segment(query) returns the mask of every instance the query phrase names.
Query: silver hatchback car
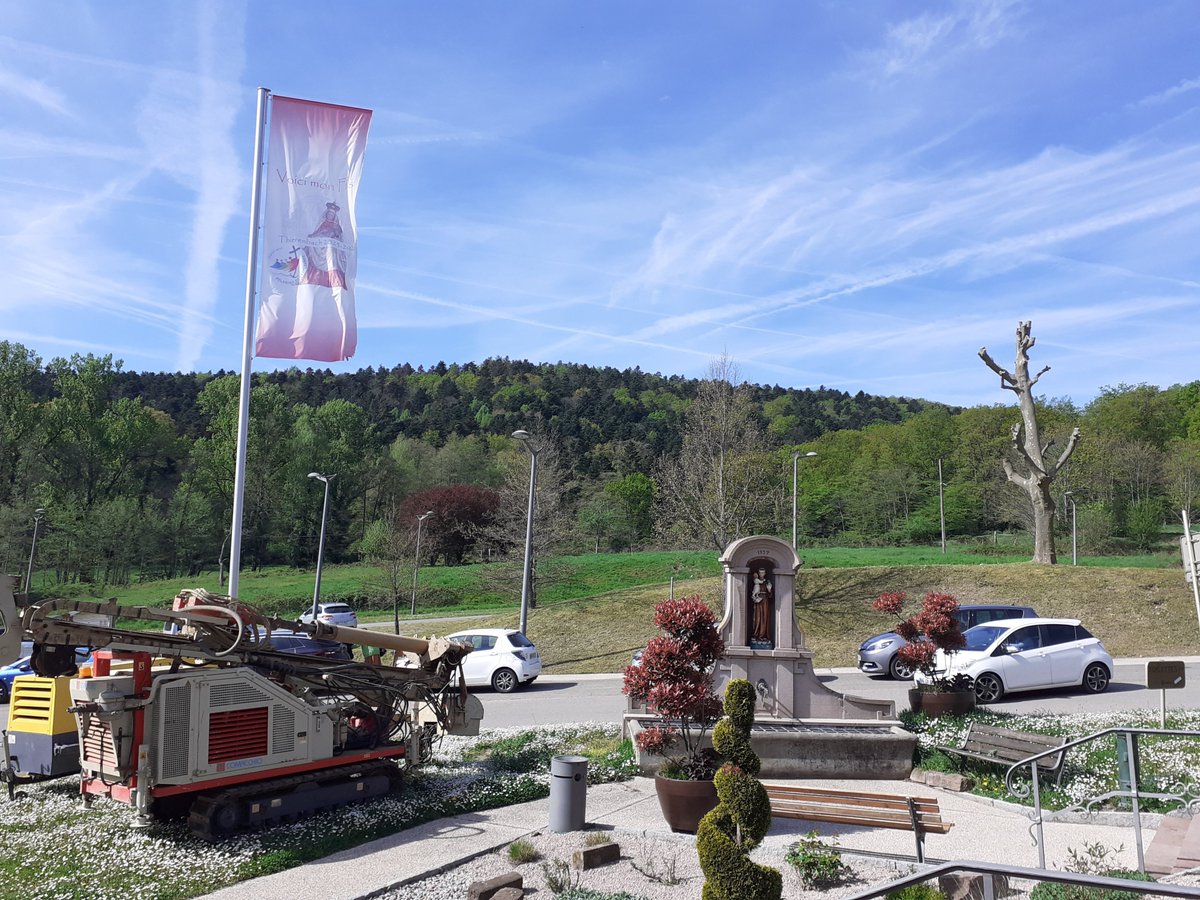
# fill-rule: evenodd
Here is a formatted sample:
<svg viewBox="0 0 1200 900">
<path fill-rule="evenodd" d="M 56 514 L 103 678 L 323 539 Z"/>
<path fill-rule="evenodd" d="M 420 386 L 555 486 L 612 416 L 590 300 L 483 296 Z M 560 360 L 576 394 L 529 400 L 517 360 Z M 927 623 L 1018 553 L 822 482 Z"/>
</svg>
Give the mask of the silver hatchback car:
<svg viewBox="0 0 1200 900">
<path fill-rule="evenodd" d="M 913 676 L 913 670 L 898 659 L 896 653 L 908 642 L 894 631 L 876 635 L 863 642 L 858 651 L 858 668 L 865 674 L 872 676 L 889 676 L 898 680 L 910 680 Z M 963 631 L 980 624 L 1002 619 L 1029 618 L 1038 616 L 1032 607 L 1025 606 L 990 604 L 968 604 L 959 606 L 955 614 Z"/>
</svg>

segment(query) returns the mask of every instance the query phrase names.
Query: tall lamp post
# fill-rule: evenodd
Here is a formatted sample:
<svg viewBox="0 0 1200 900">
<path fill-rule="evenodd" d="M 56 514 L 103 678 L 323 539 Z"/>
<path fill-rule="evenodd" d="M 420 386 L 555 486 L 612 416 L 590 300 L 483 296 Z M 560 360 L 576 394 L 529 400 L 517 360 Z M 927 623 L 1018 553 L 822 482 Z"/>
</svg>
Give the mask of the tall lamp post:
<svg viewBox="0 0 1200 900">
<path fill-rule="evenodd" d="M 432 509 L 417 517 L 417 532 L 412 591 L 410 614 L 415 616 L 416 606 L 416 599 L 419 569 L 421 560 L 420 553 L 422 526 L 423 521 L 432 514 Z M 396 632 L 398 635 L 398 620 L 396 626 Z"/>
<path fill-rule="evenodd" d="M 1072 558 L 1072 565 L 1077 567 L 1077 529 L 1076 504 L 1074 500 L 1072 491 L 1066 491 L 1064 494 L 1064 499 L 1069 501 L 1071 508 Z"/>
<path fill-rule="evenodd" d="M 793 469 L 792 488 L 792 547 L 794 551 L 797 549 L 797 464 L 800 456 L 811 457 L 817 456 L 816 451 L 811 451 L 801 454 L 798 450 L 792 454 Z"/>
<path fill-rule="evenodd" d="M 941 551 L 943 555 L 946 553 L 946 539 L 945 518 L 944 495 L 943 466 L 943 460 L 939 457 L 938 462 L 939 511 L 939 515 L 941 538 Z"/>
<path fill-rule="evenodd" d="M 309 472 L 308 477 L 321 481 L 324 485 L 324 494 L 315 581 L 311 615 L 314 623 L 316 623 L 320 592 L 323 558 L 323 548 L 325 539 L 328 504 L 329 500 L 329 482 L 337 475 L 323 475 L 316 472 Z"/>
<path fill-rule="evenodd" d="M 25 581 L 24 590 L 27 597 L 29 596 L 31 589 L 31 584 L 35 554 L 40 522 L 45 515 L 45 508 L 37 508 L 34 512 L 34 527 L 32 540 Z"/>
<path fill-rule="evenodd" d="M 531 456 L 530 482 L 527 509 L 527 522 L 522 583 L 519 630 L 524 634 L 527 628 L 528 612 L 531 589 L 531 563 L 533 524 L 535 507 L 535 494 L 537 470 L 537 463 L 539 448 L 535 446 L 532 436 L 526 430 L 518 430 L 512 433 L 512 437 L 520 441 Z"/>
</svg>

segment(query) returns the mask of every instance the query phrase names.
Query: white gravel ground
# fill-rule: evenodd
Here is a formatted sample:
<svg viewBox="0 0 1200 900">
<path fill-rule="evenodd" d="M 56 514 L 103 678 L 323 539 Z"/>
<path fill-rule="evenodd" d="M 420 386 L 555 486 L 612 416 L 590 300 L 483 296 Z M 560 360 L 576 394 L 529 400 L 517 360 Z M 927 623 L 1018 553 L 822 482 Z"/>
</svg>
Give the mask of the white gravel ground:
<svg viewBox="0 0 1200 900">
<path fill-rule="evenodd" d="M 621 855 L 619 862 L 575 874 L 579 885 L 593 890 L 610 892 L 623 891 L 647 900 L 695 900 L 700 897 L 703 880 L 698 864 L 693 839 L 688 836 L 672 838 L 618 832 L 610 835 L 620 847 Z M 570 861 L 573 852 L 584 847 L 585 834 L 556 834 L 547 832 L 533 835 L 527 839 L 542 856 L 538 861 L 516 866 L 509 861 L 506 849 L 486 855 L 446 873 L 404 886 L 381 896 L 386 900 L 461 900 L 467 896 L 468 886 L 473 882 L 516 870 L 524 877 L 525 898 L 548 900 L 554 896 L 547 886 L 542 864 L 551 860 Z M 906 865 L 898 869 L 886 862 L 845 857 L 854 872 L 853 879 L 840 887 L 806 890 L 792 867 L 784 862 L 780 851 L 773 856 L 762 852 L 754 854 L 755 861 L 779 868 L 784 876 L 784 896 L 790 900 L 845 897 L 872 884 L 888 881 L 909 870 Z M 660 880 L 648 877 L 645 872 L 659 873 Z M 672 873 L 674 884 L 660 879 Z"/>
<path fill-rule="evenodd" d="M 584 872 L 571 872 L 579 886 L 602 892 L 624 891 L 643 900 L 699 900 L 704 878 L 699 868 L 693 838 L 684 835 L 669 837 L 622 832 L 607 832 L 620 847 L 621 856 L 618 862 Z M 557 834 L 544 832 L 526 838 L 540 854 L 539 860 L 517 866 L 509 861 L 506 848 L 484 856 L 448 872 L 418 881 L 378 896 L 384 900 L 464 900 L 471 883 L 516 870 L 522 875 L 526 899 L 552 900 L 554 894 L 548 887 L 542 865 L 555 859 L 569 862 L 574 851 L 585 847 L 585 833 Z M 784 861 L 782 851 L 769 852 L 761 849 L 752 856 L 759 863 L 774 866 L 783 873 L 783 898 L 790 900 L 837 900 L 914 871 L 912 864 L 884 859 L 872 859 L 845 854 L 843 860 L 853 872 L 840 886 L 807 890 L 794 869 Z M 1200 869 L 1159 880 L 1200 888 Z M 1009 900 L 1028 897 L 1034 883 L 1010 884 Z"/>
</svg>

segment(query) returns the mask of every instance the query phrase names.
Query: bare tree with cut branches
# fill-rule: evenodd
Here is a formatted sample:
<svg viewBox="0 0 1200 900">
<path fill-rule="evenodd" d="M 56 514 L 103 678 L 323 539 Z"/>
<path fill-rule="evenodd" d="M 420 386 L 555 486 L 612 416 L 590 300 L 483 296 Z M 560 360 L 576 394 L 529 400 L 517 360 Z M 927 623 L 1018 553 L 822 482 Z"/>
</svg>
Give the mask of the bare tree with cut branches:
<svg viewBox="0 0 1200 900">
<path fill-rule="evenodd" d="M 686 429 L 679 457 L 661 460 L 655 476 L 660 489 L 657 500 L 660 526 L 670 536 L 688 546 L 710 546 L 721 552 L 733 539 L 753 533 L 770 521 L 773 460 L 770 455 L 768 440 L 757 419 L 755 406 L 747 386 L 740 383 L 737 367 L 727 354 L 712 362 L 686 414 Z"/>
<path fill-rule="evenodd" d="M 1033 376 L 1029 375 L 1029 353 L 1037 340 L 1031 336 L 1031 321 L 1019 322 L 1016 332 L 1016 358 L 1013 374 L 995 363 L 984 346 L 978 352 L 983 362 L 1000 377 L 1001 388 L 1017 394 L 1021 418 L 1011 429 L 1011 445 L 1023 470 L 1019 471 L 1007 457 L 1003 461 L 1004 471 L 1009 481 L 1024 490 L 1029 499 L 1033 515 L 1034 533 L 1034 547 L 1033 562 L 1051 564 L 1056 562 L 1053 525 L 1056 508 L 1052 494 L 1053 480 L 1073 453 L 1080 438 L 1079 428 L 1074 428 L 1064 449 L 1057 459 L 1047 456 L 1054 441 L 1042 442 L 1036 416 L 1033 388 L 1043 374 L 1050 370 L 1048 364 Z"/>
</svg>

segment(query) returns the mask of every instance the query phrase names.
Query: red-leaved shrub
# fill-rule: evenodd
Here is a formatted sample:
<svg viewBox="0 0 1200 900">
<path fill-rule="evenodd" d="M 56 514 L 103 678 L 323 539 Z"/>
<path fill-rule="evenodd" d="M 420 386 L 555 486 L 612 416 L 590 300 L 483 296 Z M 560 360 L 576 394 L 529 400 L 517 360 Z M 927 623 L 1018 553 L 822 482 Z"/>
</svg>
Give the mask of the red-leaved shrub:
<svg viewBox="0 0 1200 900">
<path fill-rule="evenodd" d="M 711 778 L 716 761 L 711 752 L 700 748 L 704 735 L 722 713 L 722 703 L 713 690 L 712 668 L 724 652 L 724 645 L 717 631 L 715 614 L 698 595 L 660 602 L 655 609 L 655 624 L 664 633 L 650 639 L 639 664 L 625 668 L 623 692 L 643 703 L 664 721 L 638 733 L 637 742 L 640 750 L 667 757 L 671 770 L 691 778 Z M 685 754 L 680 757 L 669 757 L 669 751 L 680 740 Z"/>
<path fill-rule="evenodd" d="M 901 661 L 930 678 L 936 677 L 935 655 L 938 648 L 949 654 L 964 647 L 964 640 L 959 623 L 954 614 L 958 606 L 956 598 L 946 593 L 930 592 L 925 595 L 919 610 L 897 623 L 894 629 L 908 643 L 896 652 Z M 904 592 L 884 592 L 872 604 L 875 609 L 896 616 L 901 616 L 908 597 Z"/>
</svg>

